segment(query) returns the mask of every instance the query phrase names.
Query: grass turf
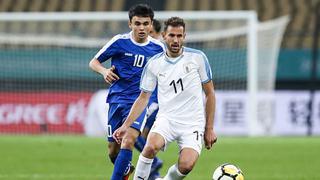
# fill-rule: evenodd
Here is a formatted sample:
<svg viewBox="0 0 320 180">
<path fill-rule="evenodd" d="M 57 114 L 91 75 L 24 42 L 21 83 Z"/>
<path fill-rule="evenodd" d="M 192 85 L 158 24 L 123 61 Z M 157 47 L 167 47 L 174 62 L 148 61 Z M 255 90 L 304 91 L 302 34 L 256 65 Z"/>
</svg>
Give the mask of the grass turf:
<svg viewBox="0 0 320 180">
<path fill-rule="evenodd" d="M 106 145 L 104 138 L 92 138 L 81 136 L 16 136 L 0 135 L 0 180 L 104 180 L 109 179 L 112 171 L 113 165 L 107 160 Z M 247 180 L 320 180 L 320 175 L 319 171 L 320 163 L 320 137 L 285 137 L 253 138 L 239 137 L 235 138 L 227 137 L 220 137 L 214 149 L 210 151 L 204 149 L 196 166 L 192 172 L 188 175 L 187 180 L 210 180 L 214 169 L 219 165 L 226 162 L 232 163 L 238 165 L 243 171 Z M 176 162 L 178 157 L 178 150 L 175 144 L 171 144 L 166 152 L 160 152 L 159 156 L 163 159 L 165 163 L 160 173 L 165 174 L 167 168 Z M 134 151 L 134 164 L 138 156 L 138 152 Z"/>
</svg>

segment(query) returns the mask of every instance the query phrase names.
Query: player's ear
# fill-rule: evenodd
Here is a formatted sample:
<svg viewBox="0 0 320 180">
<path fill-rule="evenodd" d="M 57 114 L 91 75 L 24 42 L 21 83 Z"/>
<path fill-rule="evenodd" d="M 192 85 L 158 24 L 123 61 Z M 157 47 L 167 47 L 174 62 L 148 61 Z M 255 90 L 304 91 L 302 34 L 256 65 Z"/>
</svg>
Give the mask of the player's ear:
<svg viewBox="0 0 320 180">
<path fill-rule="evenodd" d="M 132 29 L 131 25 L 132 25 L 131 19 L 130 21 L 129 19 L 128 24 L 129 28 Z"/>
<path fill-rule="evenodd" d="M 162 32 L 161 33 L 163 39 L 164 39 L 166 34 L 166 32 L 164 31 Z"/>
</svg>

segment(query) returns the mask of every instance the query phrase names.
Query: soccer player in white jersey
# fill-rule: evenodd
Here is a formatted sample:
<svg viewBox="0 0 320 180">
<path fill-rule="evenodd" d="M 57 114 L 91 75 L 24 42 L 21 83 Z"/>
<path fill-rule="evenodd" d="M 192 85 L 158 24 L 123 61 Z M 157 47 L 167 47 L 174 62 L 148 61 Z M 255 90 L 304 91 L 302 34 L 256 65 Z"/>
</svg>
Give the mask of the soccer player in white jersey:
<svg viewBox="0 0 320 180">
<path fill-rule="evenodd" d="M 167 47 L 165 52 L 153 56 L 145 67 L 141 78 L 140 85 L 141 92 L 131 109 L 129 115 L 126 120 L 120 128 L 114 132 L 113 136 L 117 142 L 121 140 L 124 134 L 137 117 L 141 114 L 148 103 L 149 98 L 157 85 L 158 93 L 159 111 L 155 122 L 147 139 L 147 143 L 139 157 L 134 177 L 135 180 L 148 179 L 153 159 L 160 150 L 165 150 L 169 143 L 177 140 L 180 150 L 178 162 L 170 167 L 165 175 L 164 179 L 169 180 L 176 180 L 183 179 L 193 168 L 201 152 L 203 141 L 207 149 L 211 149 L 212 145 L 216 142 L 217 138 L 213 128 L 214 115 L 215 111 L 215 96 L 211 69 L 206 56 L 203 52 L 182 46 L 186 35 L 184 20 L 178 17 L 171 17 L 165 23 L 163 37 Z M 203 97 L 203 91 L 205 94 L 205 100 Z"/>
</svg>

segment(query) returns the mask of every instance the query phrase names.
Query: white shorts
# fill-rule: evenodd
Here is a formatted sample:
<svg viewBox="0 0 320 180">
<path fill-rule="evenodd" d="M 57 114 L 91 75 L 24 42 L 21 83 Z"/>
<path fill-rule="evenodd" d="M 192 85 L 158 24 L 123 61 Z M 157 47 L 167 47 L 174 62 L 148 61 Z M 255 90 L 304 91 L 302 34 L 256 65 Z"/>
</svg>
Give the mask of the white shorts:
<svg viewBox="0 0 320 180">
<path fill-rule="evenodd" d="M 176 140 L 180 151 L 184 148 L 191 148 L 198 152 L 199 156 L 200 155 L 202 148 L 203 141 L 204 127 L 203 125 L 189 125 L 183 124 L 168 120 L 164 118 L 157 118 L 150 132 L 158 133 L 159 134 L 163 137 L 165 141 L 165 145 L 163 149 L 162 148 L 163 151 L 167 148 L 170 143 Z"/>
</svg>

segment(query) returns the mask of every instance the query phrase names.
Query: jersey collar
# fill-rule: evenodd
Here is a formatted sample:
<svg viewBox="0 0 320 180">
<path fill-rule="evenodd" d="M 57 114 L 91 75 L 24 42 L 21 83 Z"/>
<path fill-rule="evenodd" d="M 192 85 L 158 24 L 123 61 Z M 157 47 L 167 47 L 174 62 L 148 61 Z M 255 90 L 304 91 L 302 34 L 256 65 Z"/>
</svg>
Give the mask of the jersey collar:
<svg viewBox="0 0 320 180">
<path fill-rule="evenodd" d="M 167 53 L 163 53 L 165 54 L 165 59 L 168 63 L 175 64 L 180 60 L 183 58 L 184 54 L 184 47 L 181 48 L 183 48 L 182 51 L 183 51 L 180 56 L 173 58 L 168 56 Z"/>
<path fill-rule="evenodd" d="M 138 46 L 144 46 L 148 44 L 149 44 L 150 40 L 150 38 L 148 35 L 147 41 L 143 43 L 139 43 L 134 40 L 133 37 L 133 32 L 132 31 L 128 34 L 130 35 L 130 39 L 132 43 Z"/>
</svg>

